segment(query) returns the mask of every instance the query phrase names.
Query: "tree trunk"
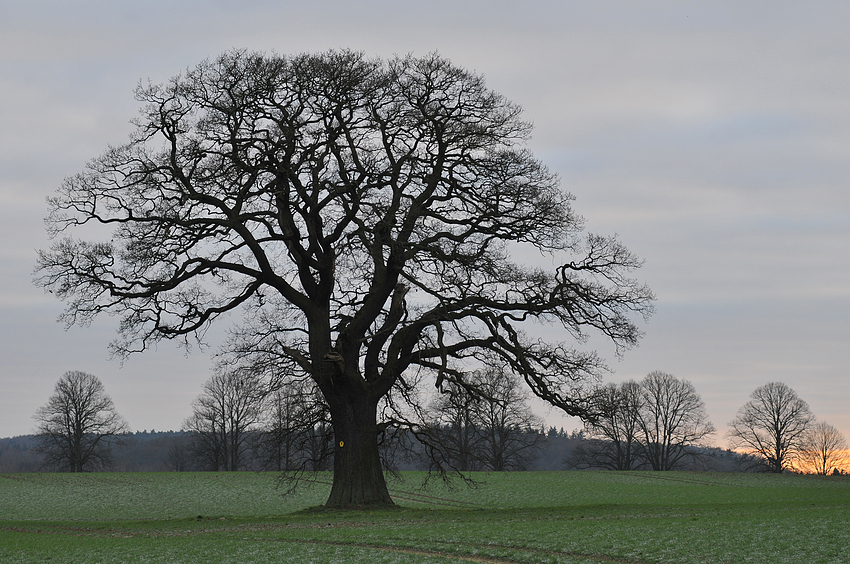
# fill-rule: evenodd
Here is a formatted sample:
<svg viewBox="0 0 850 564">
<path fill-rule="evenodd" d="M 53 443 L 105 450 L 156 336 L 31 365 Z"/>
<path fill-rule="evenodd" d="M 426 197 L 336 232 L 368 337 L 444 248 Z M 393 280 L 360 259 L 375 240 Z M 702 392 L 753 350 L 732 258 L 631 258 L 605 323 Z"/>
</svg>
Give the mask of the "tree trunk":
<svg viewBox="0 0 850 564">
<path fill-rule="evenodd" d="M 366 507 L 395 506 L 388 492 L 383 472 L 378 448 L 376 419 L 377 403 L 373 400 L 354 397 L 337 396 L 333 401 L 329 401 L 333 423 L 335 447 L 333 485 L 326 507 Z"/>
</svg>

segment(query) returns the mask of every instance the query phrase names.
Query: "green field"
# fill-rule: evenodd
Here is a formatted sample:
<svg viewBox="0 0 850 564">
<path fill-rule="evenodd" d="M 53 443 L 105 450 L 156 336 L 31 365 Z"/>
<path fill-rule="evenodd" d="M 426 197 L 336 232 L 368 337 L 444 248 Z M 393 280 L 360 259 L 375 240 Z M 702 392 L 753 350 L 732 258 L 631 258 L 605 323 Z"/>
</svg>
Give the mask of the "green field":
<svg viewBox="0 0 850 564">
<path fill-rule="evenodd" d="M 698 473 L 521 472 L 475 474 L 481 485 L 473 490 L 459 483 L 454 490 L 438 483 L 422 491 L 422 474 L 406 473 L 389 483 L 399 509 L 382 511 L 335 512 L 312 509 L 326 498 L 329 485 L 322 482 L 283 498 L 274 474 L 240 473 L 198 473 L 0 474 L 0 563 L 249 563 L 312 562 L 371 563 L 406 562 L 687 563 L 850 563 L 850 480 L 846 477 Z"/>
</svg>

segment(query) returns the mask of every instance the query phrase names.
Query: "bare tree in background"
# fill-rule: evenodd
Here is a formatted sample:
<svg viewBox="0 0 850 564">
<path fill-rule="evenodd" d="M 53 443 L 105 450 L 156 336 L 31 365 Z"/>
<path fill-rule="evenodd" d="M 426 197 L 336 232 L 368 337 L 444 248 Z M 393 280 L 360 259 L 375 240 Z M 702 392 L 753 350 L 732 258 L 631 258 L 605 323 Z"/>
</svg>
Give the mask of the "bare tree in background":
<svg viewBox="0 0 850 564">
<path fill-rule="evenodd" d="M 534 414 L 528 404 L 528 398 L 515 376 L 502 365 L 490 364 L 478 373 L 478 389 L 483 393 L 483 398 L 476 406 L 476 417 L 481 436 L 479 455 L 484 467 L 493 471 L 526 470 L 538 454 L 541 436 L 538 431 L 542 426 L 542 419 Z"/>
<path fill-rule="evenodd" d="M 453 470 L 460 472 L 485 469 L 499 471 L 526 469 L 538 454 L 542 420 L 533 413 L 516 377 L 503 366 L 490 362 L 482 369 L 468 373 L 458 380 L 447 385 L 429 410 L 433 416 L 426 430 L 418 436 L 425 444 L 425 454 L 432 468 L 440 471 Z"/>
<path fill-rule="evenodd" d="M 479 451 L 481 447 L 482 437 L 476 415 L 479 409 L 479 404 L 483 401 L 481 397 L 469 391 L 456 382 L 447 383 L 444 391 L 440 394 L 430 409 L 434 417 L 419 436 L 425 447 L 426 458 L 432 469 L 442 472 L 449 470 L 464 472 L 480 469 Z"/>
<path fill-rule="evenodd" d="M 57 469 L 78 472 L 109 468 L 111 461 L 111 447 L 121 439 L 121 435 L 128 432 L 127 424 L 117 412 L 111 399 L 106 393 L 102 382 L 94 375 L 77 371 L 68 371 L 61 377 L 46 405 L 38 409 L 34 417 L 37 423 L 38 450 L 44 457 L 45 463 Z"/>
<path fill-rule="evenodd" d="M 259 455 L 266 468 L 282 471 L 315 470 L 327 468 L 333 454 L 332 439 L 333 441 L 329 410 L 311 380 L 305 379 L 275 391 L 269 395 L 266 405 L 266 409 L 258 444 Z"/>
<path fill-rule="evenodd" d="M 848 444 L 845 438 L 838 429 L 824 422 L 818 422 L 807 432 L 800 451 L 800 456 L 803 469 L 811 470 L 820 475 L 825 475 L 835 472 L 845 472 L 848 467 Z"/>
<path fill-rule="evenodd" d="M 297 460 L 301 451 L 297 432 L 301 427 L 303 419 L 301 411 L 307 399 L 303 390 L 293 386 L 283 390 L 277 390 L 270 395 L 268 401 L 268 411 L 262 435 L 258 445 L 261 459 L 265 462 L 265 467 L 279 471 L 290 471 L 295 469 Z"/>
<path fill-rule="evenodd" d="M 205 466 L 212 470 L 236 471 L 242 468 L 250 446 L 251 432 L 255 431 L 262 418 L 264 400 L 267 392 L 261 379 L 248 370 L 219 370 L 204 384 L 202 393 L 194 402 L 192 415 L 184 424 L 186 430 L 192 433 L 192 449 L 197 459 Z"/>
<path fill-rule="evenodd" d="M 262 354 L 272 350 L 314 380 L 331 411 L 334 435 L 334 482 L 326 505 L 337 507 L 393 504 L 386 486 L 378 442 L 384 422 L 377 419 L 382 402 L 391 392 L 405 398 L 410 373 L 428 374 L 437 388 L 459 377 L 471 358 L 497 354 L 540 398 L 574 416 L 588 415 L 589 384 L 605 367 L 597 355 L 571 346 L 598 331 L 621 352 L 637 343 L 641 335 L 634 318 L 652 313 L 652 292 L 630 276 L 642 263 L 615 238 L 582 233 L 583 226 L 559 180 L 525 146 L 531 130 L 519 107 L 486 87 L 484 80 L 438 56 L 373 59 L 348 51 L 290 57 L 233 51 L 184 72 L 165 84 L 140 86 L 136 96 L 144 105 L 129 143 L 109 148 L 80 174 L 67 179 L 49 202 L 48 230 L 53 237 L 65 235 L 39 254 L 37 282 L 67 303 L 64 321 L 84 324 L 103 312 L 120 315 L 116 354 L 143 351 L 162 339 L 202 339 L 210 324 L 234 311 L 245 311 L 253 346 Z M 548 269 L 521 263 L 523 254 L 510 252 L 517 242 L 559 265 Z M 74 239 L 71 233 L 92 223 L 112 228 L 100 241 Z M 526 328 L 539 322 L 552 323 L 550 339 L 528 339 Z"/>
<path fill-rule="evenodd" d="M 771 382 L 754 390 L 749 401 L 740 408 L 735 418 L 730 424 L 728 435 L 733 446 L 758 456 L 770 471 L 779 473 L 790 467 L 795 457 L 799 455 L 808 431 L 814 419 L 807 403 L 798 397 L 795 391 L 782 382 Z"/>
<path fill-rule="evenodd" d="M 578 446 L 568 462 L 570 466 L 581 468 L 601 468 L 613 470 L 632 470 L 641 467 L 641 451 L 639 439 L 639 423 L 642 400 L 641 386 L 632 379 L 619 385 L 612 383 L 603 387 L 598 394 L 598 417 L 585 422 L 584 429 L 587 440 Z"/>
<path fill-rule="evenodd" d="M 640 384 L 641 397 L 638 422 L 641 435 L 641 446 L 645 459 L 653 470 L 665 471 L 674 469 L 682 459 L 692 453 L 689 447 L 701 445 L 704 439 L 716 430 L 709 420 L 703 401 L 690 382 L 660 371 L 654 371 L 647 375 Z"/>
<path fill-rule="evenodd" d="M 657 371 L 651 373 L 640 382 L 628 381 L 620 385 L 610 384 L 602 388 L 597 395 L 598 416 L 585 422 L 585 433 L 590 439 L 578 447 L 566 462 L 570 467 L 587 468 L 603 468 L 615 470 L 630 470 L 647 466 L 655 470 L 670 470 L 680 466 L 684 458 L 698 455 L 694 447 L 703 446 L 704 439 L 715 431 L 708 418 L 703 401 L 690 382 L 678 379 L 669 374 Z"/>
<path fill-rule="evenodd" d="M 183 472 L 188 471 L 194 468 L 192 453 L 192 439 L 191 435 L 187 436 L 181 434 L 178 438 L 173 438 L 166 454 L 164 462 L 167 470 L 175 472 Z"/>
</svg>

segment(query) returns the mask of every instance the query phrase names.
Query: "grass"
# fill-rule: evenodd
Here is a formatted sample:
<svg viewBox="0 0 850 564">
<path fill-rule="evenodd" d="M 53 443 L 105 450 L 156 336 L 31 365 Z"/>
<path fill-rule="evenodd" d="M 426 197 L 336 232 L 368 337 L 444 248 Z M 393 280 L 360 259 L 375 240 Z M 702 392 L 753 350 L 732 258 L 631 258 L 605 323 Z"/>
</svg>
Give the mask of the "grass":
<svg viewBox="0 0 850 564">
<path fill-rule="evenodd" d="M 620 563 L 842 563 L 850 560 L 850 479 L 843 477 L 693 473 L 534 472 L 477 475 L 480 487 L 451 489 L 440 483 L 421 491 L 421 474 L 411 473 L 389 484 L 400 510 L 347 512 L 304 510 L 322 503 L 330 487 L 322 482 L 283 499 L 273 474 L 240 473 L 86 474 L 0 474 L 0 563 L 181 563 L 185 562 L 260 563 L 272 562 L 413 563 L 483 562 Z"/>
</svg>

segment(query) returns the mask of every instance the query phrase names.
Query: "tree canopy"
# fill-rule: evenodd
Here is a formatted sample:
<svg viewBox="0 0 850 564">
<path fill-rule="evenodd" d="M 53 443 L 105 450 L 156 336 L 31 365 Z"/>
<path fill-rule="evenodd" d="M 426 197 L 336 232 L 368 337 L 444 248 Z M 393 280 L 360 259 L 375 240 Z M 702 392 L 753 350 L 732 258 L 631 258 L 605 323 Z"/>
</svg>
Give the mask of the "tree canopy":
<svg viewBox="0 0 850 564">
<path fill-rule="evenodd" d="M 38 409 L 34 417 L 37 423 L 38 452 L 43 455 L 46 464 L 61 471 L 80 472 L 109 468 L 111 463 L 111 445 L 120 440 L 120 436 L 128 432 L 127 424 L 117 412 L 101 381 L 94 375 L 78 371 L 67 371 L 57 382 L 53 393 L 46 404 Z"/>
<path fill-rule="evenodd" d="M 584 428 L 591 442 L 580 447 L 570 460 L 578 467 L 598 467 L 616 470 L 629 470 L 647 467 L 657 471 L 677 469 L 686 458 L 696 458 L 705 438 L 716 430 L 708 419 L 703 401 L 691 382 L 660 371 L 652 371 L 640 382 L 629 380 L 618 385 L 609 384 L 599 390 L 598 397 L 600 415 L 586 422 Z"/>
<path fill-rule="evenodd" d="M 49 203 L 48 229 L 57 242 L 39 254 L 37 281 L 67 303 L 65 322 L 84 324 L 103 311 L 120 315 L 119 337 L 113 345 L 118 355 L 143 350 L 160 339 L 201 337 L 210 324 L 227 312 L 245 310 L 248 323 L 233 351 L 269 368 L 279 379 L 295 373 L 312 377 L 330 407 L 335 436 L 334 485 L 328 504 L 341 506 L 389 503 L 377 452 L 378 405 L 393 396 L 403 404 L 415 382 L 429 374 L 438 389 L 447 381 L 464 385 L 465 374 L 481 359 L 495 355 L 540 397 L 574 416 L 590 415 L 593 379 L 605 368 L 597 354 L 572 346 L 595 330 L 610 338 L 619 352 L 636 344 L 640 335 L 633 316 L 651 313 L 653 294 L 629 275 L 642 264 L 616 238 L 582 234 L 582 224 L 559 180 L 524 146 L 532 126 L 520 118 L 521 108 L 486 87 L 484 80 L 437 55 L 375 59 L 350 51 L 284 56 L 234 51 L 198 65 L 164 84 L 140 86 L 136 94 L 143 106 L 130 142 L 109 148 L 80 174 L 67 179 Z M 98 242 L 73 238 L 70 233 L 87 223 L 111 227 L 110 234 Z M 563 331 L 549 339 L 533 337 L 537 324 L 555 325 Z M 545 268 L 522 263 L 542 255 L 555 266 Z"/>
<path fill-rule="evenodd" d="M 791 466 L 792 462 L 800 455 L 805 442 L 808 430 L 815 420 L 806 401 L 801 399 L 793 389 L 781 382 L 771 382 L 757 388 L 752 392 L 750 401 L 739 409 L 734 420 L 730 424 L 728 436 L 733 446 L 743 449 L 758 457 L 763 464 L 772 472 L 780 473 Z"/>
</svg>

